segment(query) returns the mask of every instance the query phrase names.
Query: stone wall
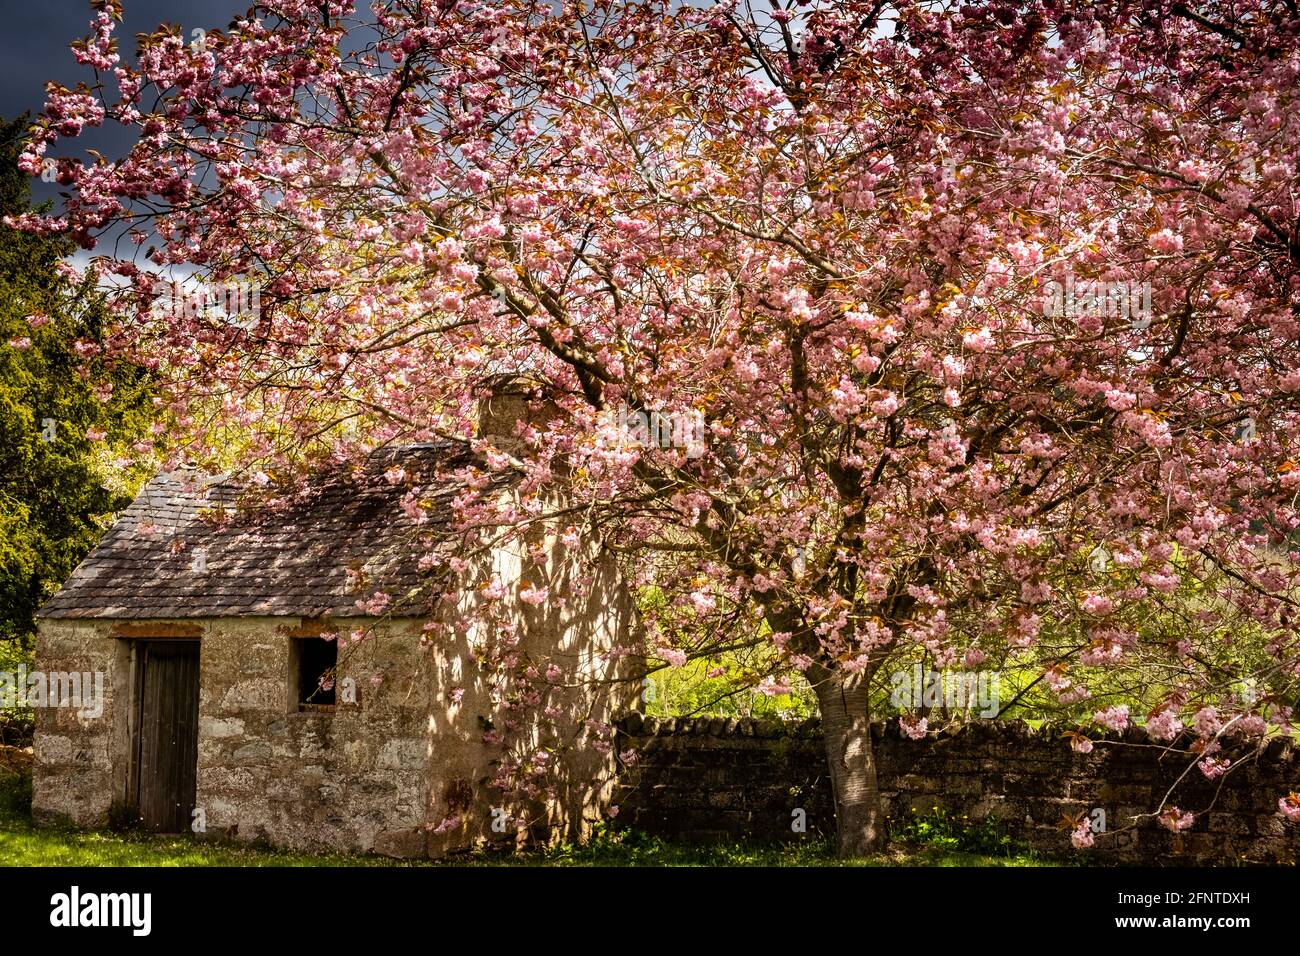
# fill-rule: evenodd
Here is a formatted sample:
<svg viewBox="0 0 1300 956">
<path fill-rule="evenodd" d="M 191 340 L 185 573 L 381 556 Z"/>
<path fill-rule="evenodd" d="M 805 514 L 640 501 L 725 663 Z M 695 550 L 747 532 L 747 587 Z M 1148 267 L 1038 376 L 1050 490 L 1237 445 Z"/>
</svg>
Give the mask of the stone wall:
<svg viewBox="0 0 1300 956">
<path fill-rule="evenodd" d="M 369 849 L 397 839 L 425 822 L 430 744 L 425 726 L 437 680 L 418 652 L 419 621 L 401 620 L 383 623 L 338 621 L 338 635 L 346 642 L 350 627 L 365 623 L 375 633 L 361 645 L 339 648 L 338 682 L 355 681 L 356 704 L 340 701 L 332 713 L 300 712 L 289 696 L 289 640 L 322 632 L 322 625 L 266 619 L 207 620 L 202 639 L 197 807 L 204 811 L 209 834 L 303 849 Z"/>
<path fill-rule="evenodd" d="M 1086 853 L 1120 863 L 1195 865 L 1295 862 L 1300 855 L 1300 824 L 1287 822 L 1277 809 L 1278 798 L 1300 789 L 1300 754 L 1290 740 L 1273 740 L 1262 748 L 1252 741 L 1230 741 L 1223 750 L 1238 766 L 1218 781 L 1208 781 L 1194 768 L 1174 790 L 1170 803 L 1198 814 L 1191 829 L 1175 835 L 1148 817 L 1133 824 L 1132 817 L 1151 811 L 1187 768 L 1190 758 L 1151 744 L 1140 730 L 1098 741 L 1090 754 L 1074 753 L 1058 727 L 1035 731 L 1020 722 L 982 722 L 917 741 L 902 739 L 895 724 L 873 726 L 883 790 L 892 822 L 938 809 L 976 821 L 995 815 L 1014 839 L 1051 856 L 1074 854 L 1061 818 L 1104 810 L 1108 829 Z M 793 726 L 757 720 L 691 719 L 660 720 L 633 714 L 621 721 L 619 751 L 634 750 L 636 758 L 622 769 L 617 797 L 619 824 L 671 839 L 702 841 L 733 839 L 780 840 L 805 838 L 834 832 L 834 813 L 821 737 L 816 720 Z M 795 810 L 804 810 L 806 837 L 792 831 Z"/>
<path fill-rule="evenodd" d="M 101 671 L 104 675 L 104 713 L 89 717 L 67 707 L 36 710 L 33 816 L 39 822 L 66 822 L 81 826 L 105 826 L 114 805 L 128 803 L 132 706 L 131 642 L 138 639 L 197 639 L 200 643 L 198 759 L 196 802 L 209 834 L 300 848 L 372 849 L 382 833 L 420 826 L 427 819 L 428 717 L 436 682 L 418 655 L 419 621 L 396 621 L 382 624 L 373 638 L 351 651 L 340 648 L 339 678 L 357 682 L 357 704 L 340 704 L 332 714 L 300 712 L 290 698 L 289 643 L 293 638 L 320 633 L 323 626 L 298 619 L 246 618 L 155 621 L 143 624 L 108 621 L 41 621 L 38 660 L 44 670 Z"/>
<path fill-rule="evenodd" d="M 128 748 L 126 733 L 130 676 L 129 650 L 122 641 L 111 640 L 107 628 L 93 622 L 41 622 L 38 638 L 37 666 L 45 671 L 104 673 L 102 714 L 82 713 L 70 707 L 36 708 L 33 747 L 33 818 L 38 822 L 64 822 L 82 826 L 102 826 L 108 822 L 110 808 L 126 790 L 126 764 L 114 757 Z"/>
</svg>

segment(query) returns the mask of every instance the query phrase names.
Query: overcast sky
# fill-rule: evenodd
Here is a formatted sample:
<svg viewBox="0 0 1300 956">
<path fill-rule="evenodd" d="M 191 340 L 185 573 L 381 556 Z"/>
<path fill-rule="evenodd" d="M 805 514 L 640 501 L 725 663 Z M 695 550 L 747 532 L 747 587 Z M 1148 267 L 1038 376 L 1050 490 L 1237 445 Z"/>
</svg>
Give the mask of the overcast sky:
<svg viewBox="0 0 1300 956">
<path fill-rule="evenodd" d="M 43 109 L 45 84 L 51 80 L 72 88 L 79 81 L 94 83 L 94 71 L 77 65 L 69 49 L 70 42 L 87 34 L 94 13 L 88 0 L 24 0 L 5 4 L 5 29 L 0 32 L 0 115 L 9 120 L 27 111 L 34 117 Z M 151 32 L 164 22 L 180 25 L 187 37 L 193 28 L 225 28 L 235 15 L 247 9 L 251 0 L 125 0 L 124 21 L 118 25 L 119 53 L 133 63 L 135 56 L 135 34 Z M 131 131 L 109 120 L 102 129 L 88 129 L 76 142 L 77 151 L 92 146 L 111 158 L 123 155 L 132 143 Z M 33 199 L 52 196 L 60 186 L 43 183 L 38 178 L 33 181 Z M 51 155 L 60 155 L 63 143 L 57 145 Z"/>
</svg>

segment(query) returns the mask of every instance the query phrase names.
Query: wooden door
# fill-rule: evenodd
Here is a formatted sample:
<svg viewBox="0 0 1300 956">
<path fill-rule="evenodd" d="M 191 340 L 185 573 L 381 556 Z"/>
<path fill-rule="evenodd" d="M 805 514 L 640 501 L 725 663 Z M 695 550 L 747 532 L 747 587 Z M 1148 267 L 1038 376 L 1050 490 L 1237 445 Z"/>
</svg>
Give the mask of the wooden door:
<svg viewBox="0 0 1300 956">
<path fill-rule="evenodd" d="M 185 832 L 190 829 L 196 791 L 199 671 L 199 641 L 156 640 L 137 642 L 137 742 L 134 778 L 137 809 L 146 828 L 160 832 Z"/>
</svg>

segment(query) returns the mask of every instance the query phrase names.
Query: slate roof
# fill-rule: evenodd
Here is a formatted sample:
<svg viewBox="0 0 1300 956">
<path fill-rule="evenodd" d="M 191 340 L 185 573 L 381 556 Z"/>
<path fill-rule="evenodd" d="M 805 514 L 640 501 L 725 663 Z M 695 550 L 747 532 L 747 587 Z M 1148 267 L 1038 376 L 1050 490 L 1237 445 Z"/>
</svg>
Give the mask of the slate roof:
<svg viewBox="0 0 1300 956">
<path fill-rule="evenodd" d="M 355 602 L 379 589 L 393 596 L 393 605 L 429 578 L 416 567 L 420 557 L 432 548 L 448 552 L 456 546 L 449 529 L 450 499 L 462 490 L 446 473 L 469 462 L 468 446 L 446 443 L 385 450 L 374 454 L 356 474 L 343 471 L 317 475 L 308 482 L 307 491 L 276 510 L 234 508 L 243 491 L 239 484 L 193 471 L 163 474 L 150 481 L 59 591 L 37 612 L 39 618 L 175 618 L 279 615 L 356 617 L 367 615 Z M 401 500 L 415 485 L 422 501 L 435 503 L 421 526 L 401 508 Z M 394 485 L 383 474 L 395 465 L 407 472 L 407 479 Z M 428 610 L 424 598 L 405 605 L 401 612 L 416 615 Z M 348 567 L 365 571 L 361 589 L 346 575 Z M 225 523 L 213 523 L 214 509 L 231 517 Z M 195 570 L 196 556 L 201 553 L 206 570 Z"/>
</svg>

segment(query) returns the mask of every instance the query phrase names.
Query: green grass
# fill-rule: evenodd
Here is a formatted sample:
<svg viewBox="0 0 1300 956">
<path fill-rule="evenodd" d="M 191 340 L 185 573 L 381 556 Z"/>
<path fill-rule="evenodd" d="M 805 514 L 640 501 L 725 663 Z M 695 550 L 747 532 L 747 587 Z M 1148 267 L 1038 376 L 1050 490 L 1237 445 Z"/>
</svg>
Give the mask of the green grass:
<svg viewBox="0 0 1300 956">
<path fill-rule="evenodd" d="M 94 831 L 33 827 L 30 818 L 30 779 L 0 772 L 0 866 L 314 866 L 539 866 L 543 867 L 640 866 L 927 866 L 950 867 L 991 866 L 1041 866 L 1054 864 L 1002 844 L 991 847 L 995 853 L 971 852 L 964 841 L 946 832 L 942 838 L 921 832 L 896 838 L 888 853 L 875 857 L 848 861 L 836 859 L 828 843 L 811 839 L 783 845 L 730 844 L 702 846 L 675 844 L 641 834 L 604 832 L 584 846 L 564 846 L 520 854 L 480 851 L 437 863 L 399 861 L 373 856 L 319 855 L 282 851 L 262 846 L 202 841 L 186 836 Z"/>
<path fill-rule="evenodd" d="M 560 847 L 521 857 L 502 857 L 487 853 L 475 854 L 468 862 L 477 865 L 607 866 L 654 866 L 867 867 L 910 866 L 969 867 L 1043 866 L 1054 865 L 1029 853 L 1013 853 L 997 856 L 969 852 L 959 849 L 896 841 L 885 855 L 849 860 L 838 859 L 827 841 L 811 839 L 777 845 L 736 843 L 709 845 L 674 844 L 655 837 L 634 833 L 604 834 L 586 845 Z"/>
<path fill-rule="evenodd" d="M 9 866 L 320 866 L 360 866 L 409 865 L 403 862 L 374 856 L 317 855 L 282 851 L 263 846 L 201 841 L 188 836 L 122 832 L 91 831 L 33 826 L 30 816 L 30 778 L 9 774 L 0 768 L 0 865 Z"/>
<path fill-rule="evenodd" d="M 890 827 L 891 840 L 905 844 L 921 845 L 933 850 L 963 853 L 1000 858 L 1017 858 L 1027 854 L 1028 850 L 1013 839 L 1002 821 L 992 815 L 976 822 L 964 817 L 959 818 L 936 806 L 931 812 L 921 814 L 913 812 L 910 818 L 896 822 Z"/>
</svg>

